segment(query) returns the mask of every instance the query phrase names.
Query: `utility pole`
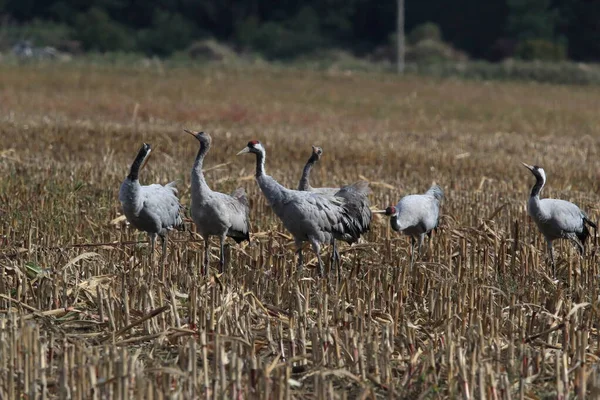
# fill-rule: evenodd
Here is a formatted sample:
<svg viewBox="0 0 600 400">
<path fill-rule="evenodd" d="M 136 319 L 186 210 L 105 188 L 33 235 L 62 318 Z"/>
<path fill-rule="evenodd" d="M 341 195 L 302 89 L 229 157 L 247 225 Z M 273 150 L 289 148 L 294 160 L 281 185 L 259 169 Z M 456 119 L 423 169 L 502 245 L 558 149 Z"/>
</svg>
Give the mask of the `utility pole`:
<svg viewBox="0 0 600 400">
<path fill-rule="evenodd" d="M 397 74 L 404 74 L 405 62 L 405 46 L 404 23 L 404 0 L 397 0 L 397 59 Z"/>
</svg>

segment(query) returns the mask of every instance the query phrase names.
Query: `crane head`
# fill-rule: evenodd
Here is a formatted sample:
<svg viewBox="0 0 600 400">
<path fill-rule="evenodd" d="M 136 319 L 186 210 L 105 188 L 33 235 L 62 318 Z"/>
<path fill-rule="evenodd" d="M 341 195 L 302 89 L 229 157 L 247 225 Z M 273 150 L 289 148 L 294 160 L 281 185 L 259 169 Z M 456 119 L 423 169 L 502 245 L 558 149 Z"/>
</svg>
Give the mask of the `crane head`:
<svg viewBox="0 0 600 400">
<path fill-rule="evenodd" d="M 397 214 L 397 210 L 395 206 L 391 205 L 392 206 L 388 206 L 385 210 L 378 210 L 372 212 L 375 214 L 383 214 L 387 216 L 393 216 Z"/>
<path fill-rule="evenodd" d="M 388 206 L 385 211 L 385 215 L 388 216 L 393 216 L 397 214 L 397 210 L 395 206 Z"/>
<path fill-rule="evenodd" d="M 532 172 L 535 177 L 542 180 L 545 184 L 546 179 L 546 175 L 544 170 L 542 167 L 535 165 L 530 165 L 522 162 L 523 165 Z"/>
<path fill-rule="evenodd" d="M 531 171 L 532 171 L 536 168 L 538 167 L 527 164 L 523 162 L 521 162 L 521 164 Z"/>
<path fill-rule="evenodd" d="M 198 132 L 187 130 L 189 129 L 184 129 L 184 133 L 185 132 L 193 136 L 202 143 L 206 144 L 210 144 L 212 140 L 211 136 L 207 133 L 203 131 L 196 131 Z"/>
<path fill-rule="evenodd" d="M 257 140 L 252 140 L 250 141 L 249 141 L 246 147 L 236 154 L 239 155 L 247 153 L 253 153 L 257 154 L 265 151 L 261 143 Z"/>
<path fill-rule="evenodd" d="M 142 163 L 139 170 L 143 169 L 147 162 L 150 156 L 152 149 L 151 145 L 144 142 L 138 154 L 138 157 L 142 157 Z"/>
<path fill-rule="evenodd" d="M 323 152 L 323 151 L 321 147 L 316 146 L 312 146 L 312 150 L 314 155 L 316 155 L 319 159 Z"/>
</svg>

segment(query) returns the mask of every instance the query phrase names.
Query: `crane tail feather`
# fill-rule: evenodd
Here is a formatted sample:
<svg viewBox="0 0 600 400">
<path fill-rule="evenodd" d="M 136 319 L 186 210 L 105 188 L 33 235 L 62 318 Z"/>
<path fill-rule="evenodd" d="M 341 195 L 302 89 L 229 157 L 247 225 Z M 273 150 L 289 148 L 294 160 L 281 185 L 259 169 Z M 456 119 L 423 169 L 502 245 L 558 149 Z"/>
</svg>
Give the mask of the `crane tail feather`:
<svg viewBox="0 0 600 400">
<path fill-rule="evenodd" d="M 582 247 L 581 249 L 582 251 L 584 247 L 585 249 L 585 243 L 587 239 L 590 235 L 590 232 L 585 223 L 584 222 L 582 231 L 575 234 L 581 243 Z"/>
<path fill-rule="evenodd" d="M 230 229 L 227 235 L 231 238 L 238 244 L 244 241 L 246 241 L 251 242 L 249 232 L 243 232 L 232 230 Z"/>
<path fill-rule="evenodd" d="M 586 216 L 585 218 L 584 216 L 584 226 L 586 223 L 594 229 L 596 230 L 597 229 L 597 225 Z"/>
</svg>

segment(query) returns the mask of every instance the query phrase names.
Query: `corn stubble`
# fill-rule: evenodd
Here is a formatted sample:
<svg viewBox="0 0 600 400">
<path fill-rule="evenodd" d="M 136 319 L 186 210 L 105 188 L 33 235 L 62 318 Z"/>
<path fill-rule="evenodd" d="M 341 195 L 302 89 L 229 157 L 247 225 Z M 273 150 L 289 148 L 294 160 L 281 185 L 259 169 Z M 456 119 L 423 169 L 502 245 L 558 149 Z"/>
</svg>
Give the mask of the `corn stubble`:
<svg viewBox="0 0 600 400">
<path fill-rule="evenodd" d="M 22 66 L 1 68 L 0 94 L 5 112 L 0 118 L 0 253 L 0 398 L 329 398 L 477 398 L 482 399 L 594 397 L 600 393 L 598 327 L 599 268 L 596 237 L 582 260 L 567 242 L 556 246 L 559 284 L 552 283 L 543 240 L 526 215 L 525 204 L 532 181 L 517 162 L 525 160 L 545 166 L 550 178 L 545 195 L 575 201 L 597 222 L 600 119 L 598 90 L 560 86 L 439 81 L 356 74 L 275 70 L 161 70 Z M 327 153 L 313 173 L 314 186 L 350 183 L 362 177 L 372 183 L 371 203 L 379 208 L 396 202 L 404 194 L 422 192 L 434 180 L 446 190 L 441 226 L 426 245 L 424 256 L 410 270 L 409 239 L 391 232 L 387 219 L 376 216 L 364 242 L 342 247 L 342 279 L 317 279 L 314 255 L 300 280 L 295 278 L 294 242 L 270 210 L 252 178 L 254 162 L 233 156 L 249 139 L 260 139 L 268 149 L 267 172 L 289 187 L 295 187 L 311 145 L 321 145 Z M 177 179 L 183 204 L 189 204 L 189 173 L 196 150 L 179 132 L 184 125 L 211 132 L 214 143 L 205 171 L 214 189 L 226 192 L 244 185 L 251 201 L 252 244 L 229 245 L 227 274 L 217 276 L 218 252 L 211 253 L 212 274 L 201 276 L 203 243 L 194 232 L 171 233 L 164 282 L 150 263 L 147 236 L 126 226 L 117 198 L 118 187 L 140 142 L 152 143 L 156 149 L 141 177 L 143 184 Z"/>
</svg>

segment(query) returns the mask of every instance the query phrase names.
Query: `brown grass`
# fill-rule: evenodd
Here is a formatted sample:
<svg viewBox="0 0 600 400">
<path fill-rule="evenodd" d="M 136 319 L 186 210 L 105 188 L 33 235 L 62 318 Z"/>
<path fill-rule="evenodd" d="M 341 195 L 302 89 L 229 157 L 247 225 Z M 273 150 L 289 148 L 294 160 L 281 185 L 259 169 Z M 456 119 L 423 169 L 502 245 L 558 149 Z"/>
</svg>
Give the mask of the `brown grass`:
<svg viewBox="0 0 600 400">
<path fill-rule="evenodd" d="M 550 179 L 543 195 L 574 200 L 597 222 L 599 215 L 600 88 L 397 78 L 389 75 L 272 70 L 167 69 L 161 73 L 150 70 L 71 67 L 0 66 L 0 398 L 126 398 L 203 397 L 234 398 L 543 398 L 597 396 L 600 380 L 597 373 L 599 260 L 594 237 L 583 260 L 567 242 L 556 246 L 560 284 L 550 282 L 543 240 L 526 215 L 525 204 L 533 178 L 518 161 L 544 165 Z M 390 231 L 387 220 L 376 217 L 364 243 L 343 249 L 342 281 L 317 279 L 315 268 L 307 268 L 304 280 L 291 279 L 295 264 L 292 242 L 264 200 L 252 178 L 254 160 L 234 155 L 251 139 L 260 139 L 267 148 L 267 171 L 286 186 L 295 186 L 312 144 L 324 147 L 324 159 L 314 172 L 313 186 L 350 183 L 362 176 L 371 181 L 373 206 L 382 208 L 409 193 L 422 192 L 435 180 L 446 190 L 442 225 L 411 272 L 408 261 L 409 240 Z M 251 196 L 253 245 L 230 246 L 231 269 L 222 276 L 199 277 L 203 244 L 188 233 L 173 233 L 169 248 L 166 282 L 159 282 L 150 264 L 146 236 L 127 227 L 119 216 L 118 188 L 142 140 L 156 148 L 141 178 L 146 184 L 178 179 L 182 203 L 189 204 L 189 173 L 198 144 L 182 131 L 183 127 L 211 132 L 215 144 L 206 161 L 207 179 L 214 190 L 229 191 L 242 184 Z"/>
</svg>

